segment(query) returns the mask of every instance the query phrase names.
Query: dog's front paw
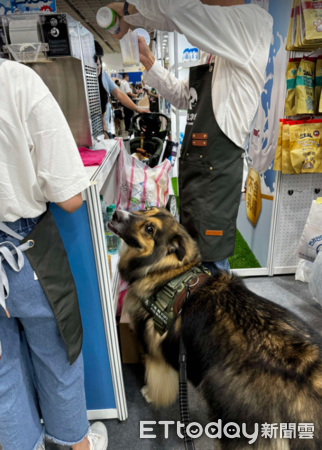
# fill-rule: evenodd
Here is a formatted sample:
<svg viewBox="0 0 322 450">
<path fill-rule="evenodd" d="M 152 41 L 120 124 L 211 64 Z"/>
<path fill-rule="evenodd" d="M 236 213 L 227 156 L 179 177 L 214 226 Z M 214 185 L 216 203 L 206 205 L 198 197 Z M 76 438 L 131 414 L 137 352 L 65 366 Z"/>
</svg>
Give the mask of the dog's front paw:
<svg viewBox="0 0 322 450">
<path fill-rule="evenodd" d="M 148 386 L 144 386 L 141 390 L 141 393 L 142 395 L 145 399 L 147 403 L 152 403 L 152 401 L 149 396 L 148 394 L 148 390 L 149 392 Z"/>
</svg>

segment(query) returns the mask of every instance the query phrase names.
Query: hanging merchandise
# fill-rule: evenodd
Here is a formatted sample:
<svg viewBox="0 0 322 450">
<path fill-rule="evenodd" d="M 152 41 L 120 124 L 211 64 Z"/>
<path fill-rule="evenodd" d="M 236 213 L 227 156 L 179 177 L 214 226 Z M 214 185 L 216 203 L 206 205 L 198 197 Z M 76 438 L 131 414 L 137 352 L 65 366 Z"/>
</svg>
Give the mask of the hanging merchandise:
<svg viewBox="0 0 322 450">
<path fill-rule="evenodd" d="M 292 165 L 290 154 L 290 138 L 289 140 L 290 127 L 289 122 L 285 121 L 283 125 L 282 138 L 282 173 L 287 174 L 296 174 L 296 173 Z"/>
<path fill-rule="evenodd" d="M 317 114 L 319 111 L 320 107 L 320 103 L 322 88 L 322 56 L 319 56 L 316 62 L 315 86 L 315 113 Z"/>
<path fill-rule="evenodd" d="M 282 171 L 282 137 L 283 129 L 284 119 L 281 119 L 279 125 L 279 131 L 278 140 L 274 164 L 273 170 L 278 171 Z"/>
<path fill-rule="evenodd" d="M 304 23 L 303 30 L 304 28 L 304 33 L 303 44 L 309 44 L 312 42 L 321 41 L 322 23 L 322 2 L 318 1 L 313 1 L 301 0 L 301 14 L 304 19 Z"/>
<path fill-rule="evenodd" d="M 293 58 L 289 60 L 287 71 L 287 96 L 285 104 L 285 114 L 287 117 L 297 115 L 296 106 L 296 97 L 295 93 L 296 91 L 296 87 L 297 75 L 301 60 L 301 58 Z"/>
<path fill-rule="evenodd" d="M 309 261 L 314 262 L 318 254 L 322 252 L 322 203 L 320 203 L 320 199 L 317 199 L 317 201 L 313 201 L 309 215 L 301 238 L 298 250 L 298 254 L 299 258 L 305 259 Z"/>
<path fill-rule="evenodd" d="M 322 120 L 313 120 L 305 123 L 290 126 L 290 153 L 292 166 L 297 174 L 304 173 L 322 173 L 322 139 Z"/>
<path fill-rule="evenodd" d="M 308 51 L 316 49 L 322 46 L 322 1 L 293 0 L 290 20 L 287 38 L 286 50 L 291 51 Z"/>
<path fill-rule="evenodd" d="M 247 216 L 249 220 L 255 228 L 258 221 L 261 211 L 262 207 L 261 198 L 261 190 L 260 175 L 251 167 L 247 180 L 246 195 L 246 210 Z"/>
<path fill-rule="evenodd" d="M 314 114 L 314 91 L 315 69 L 315 58 L 304 57 L 301 61 L 298 69 L 296 81 L 295 102 L 295 108 L 297 114 Z"/>
<path fill-rule="evenodd" d="M 280 133 L 275 157 L 274 170 L 287 174 L 322 173 L 322 120 L 302 120 L 296 121 L 280 120 Z M 282 151 L 280 147 L 281 143 Z"/>
<path fill-rule="evenodd" d="M 295 0 L 293 0 L 292 8 L 291 13 L 289 26 L 288 30 L 287 39 L 286 50 L 291 51 L 292 47 L 292 41 L 293 29 L 295 18 Z"/>
</svg>

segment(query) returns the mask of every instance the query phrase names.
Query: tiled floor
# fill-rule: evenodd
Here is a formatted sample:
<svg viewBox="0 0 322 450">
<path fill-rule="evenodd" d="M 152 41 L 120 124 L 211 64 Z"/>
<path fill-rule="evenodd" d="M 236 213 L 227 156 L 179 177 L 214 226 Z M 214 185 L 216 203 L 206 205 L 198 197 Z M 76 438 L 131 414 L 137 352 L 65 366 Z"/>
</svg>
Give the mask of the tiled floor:
<svg viewBox="0 0 322 450">
<path fill-rule="evenodd" d="M 129 419 L 127 423 L 121 424 L 116 421 L 110 421 L 106 423 L 109 434 L 109 449 L 114 450 L 164 450 L 184 450 L 183 442 L 175 436 L 175 431 L 170 432 L 168 441 L 162 438 L 164 429 L 155 427 L 156 435 L 161 436 L 158 440 L 150 439 L 139 439 L 139 424 L 140 420 L 158 421 L 162 420 L 179 421 L 179 408 L 177 404 L 167 410 L 156 410 L 145 402 L 140 392 L 144 382 L 143 367 L 128 365 L 124 367 L 124 375 L 129 413 Z M 263 296 L 291 310 L 309 323 L 318 331 L 322 331 L 322 309 L 312 298 L 308 289 L 308 285 L 295 281 L 293 276 L 282 276 L 284 277 L 246 279 L 245 282 L 250 289 Z M 203 424 L 207 424 L 207 415 L 202 401 L 195 390 L 190 388 L 190 407 L 192 420 Z M 196 450 L 213 450 L 213 442 L 206 438 L 202 438 L 196 442 Z M 57 446 L 47 443 L 46 450 L 58 450 Z"/>
</svg>

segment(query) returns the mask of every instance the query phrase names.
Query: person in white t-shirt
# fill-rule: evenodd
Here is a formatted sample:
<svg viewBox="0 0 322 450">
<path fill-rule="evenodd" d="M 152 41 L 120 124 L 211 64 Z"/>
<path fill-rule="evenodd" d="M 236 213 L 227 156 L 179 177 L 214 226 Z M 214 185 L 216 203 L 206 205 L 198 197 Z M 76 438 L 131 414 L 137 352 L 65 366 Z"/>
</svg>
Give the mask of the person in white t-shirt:
<svg viewBox="0 0 322 450">
<path fill-rule="evenodd" d="M 129 76 L 127 73 L 123 73 L 123 80 L 121 81 L 120 90 L 131 98 L 132 100 L 137 98 L 137 95 L 133 93 L 129 82 Z M 134 116 L 133 111 L 125 107 L 124 106 L 125 123 L 125 127 L 126 131 L 128 131 L 130 127 L 131 123 L 131 118 Z"/>
<path fill-rule="evenodd" d="M 31 233 L 44 236 L 44 217 L 53 217 L 47 211 L 47 202 L 53 202 L 69 213 L 75 212 L 83 203 L 81 194 L 90 184 L 73 137 L 62 111 L 41 78 L 31 69 L 20 63 L 0 59 L 0 83 L 1 89 L 0 112 L 0 305 L 0 346 L 0 447 L 4 450 L 44 450 L 44 437 L 77 450 L 107 450 L 107 432 L 104 424 L 96 423 L 88 431 L 88 424 L 85 398 L 83 360 L 80 352 L 82 339 L 81 325 L 69 311 L 71 306 L 59 292 L 54 295 L 60 300 L 59 312 L 55 316 L 51 301 L 54 290 L 60 291 L 56 280 L 65 276 L 60 270 L 63 261 L 43 261 L 41 269 L 45 276 L 39 282 L 33 273 L 40 268 L 31 265 L 25 253 L 20 256 L 19 267 L 20 273 L 16 273 L 17 266 L 12 265 L 12 248 L 20 246 L 19 236 L 24 238 Z M 79 326 L 79 350 L 72 358 L 62 333 L 74 322 Z M 58 241 L 43 241 L 47 254 L 58 245 Z M 57 277 L 54 282 L 51 270 L 52 264 L 56 264 Z M 22 346 L 21 335 L 22 327 L 28 344 Z M 30 366 L 25 362 L 30 358 L 33 375 L 29 371 Z M 67 290 L 76 289 L 72 281 Z M 50 279 L 43 285 L 44 278 Z M 64 255 L 64 248 L 59 254 Z M 38 400 L 41 410 L 39 415 Z"/>
<path fill-rule="evenodd" d="M 204 264 L 213 275 L 220 270 L 230 271 L 228 258 L 234 254 L 237 218 L 243 175 L 243 160 L 255 125 L 260 99 L 266 80 L 266 71 L 272 39 L 273 19 L 267 11 L 256 4 L 244 4 L 244 0 L 130 0 L 126 2 L 112 3 L 108 5 L 119 15 L 121 32 L 113 37 L 121 39 L 131 26 L 184 34 L 190 43 L 202 51 L 200 63 L 190 69 L 190 76 L 184 80 L 177 79 L 156 60 L 143 38 L 139 38 L 140 61 L 146 69 L 144 73 L 145 82 L 157 89 L 158 93 L 177 108 L 188 110 L 187 122 L 179 166 L 179 189 L 181 222 L 199 245 Z"/>
</svg>

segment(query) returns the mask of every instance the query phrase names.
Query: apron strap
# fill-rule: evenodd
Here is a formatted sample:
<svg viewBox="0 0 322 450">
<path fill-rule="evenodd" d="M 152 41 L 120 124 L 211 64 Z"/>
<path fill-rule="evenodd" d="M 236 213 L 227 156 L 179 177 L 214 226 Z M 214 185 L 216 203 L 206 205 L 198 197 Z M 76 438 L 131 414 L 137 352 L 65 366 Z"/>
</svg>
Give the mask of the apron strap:
<svg viewBox="0 0 322 450">
<path fill-rule="evenodd" d="M 10 318 L 10 315 L 6 306 L 6 300 L 9 295 L 9 284 L 8 280 L 3 263 L 6 262 L 15 272 L 19 272 L 23 269 L 25 260 L 22 252 L 26 251 L 28 249 L 34 245 L 34 241 L 29 241 L 17 247 L 17 246 L 8 241 L 0 243 L 0 304 L 4 309 L 8 318 Z M 0 222 L 0 231 L 2 231 L 8 235 L 22 242 L 23 237 L 9 228 L 9 227 L 2 222 Z M 12 246 L 12 250 L 9 249 L 8 246 Z M 14 255 L 18 255 L 16 259 Z"/>
<path fill-rule="evenodd" d="M 8 318 L 11 318 L 7 308 L 5 300 L 9 297 L 9 285 L 8 278 L 6 274 L 3 262 L 7 262 L 10 267 L 16 272 L 20 272 L 24 266 L 24 257 L 22 253 L 27 250 L 33 245 L 33 241 L 29 241 L 17 247 L 10 242 L 4 242 L 0 244 L 0 304 L 4 309 Z M 12 246 L 14 250 L 11 250 L 6 246 L 4 244 Z M 13 256 L 17 254 L 17 259 Z"/>
<path fill-rule="evenodd" d="M 2 231 L 12 237 L 20 241 L 24 238 L 17 233 L 10 229 L 7 225 L 2 222 L 0 222 L 0 231 Z"/>
</svg>

